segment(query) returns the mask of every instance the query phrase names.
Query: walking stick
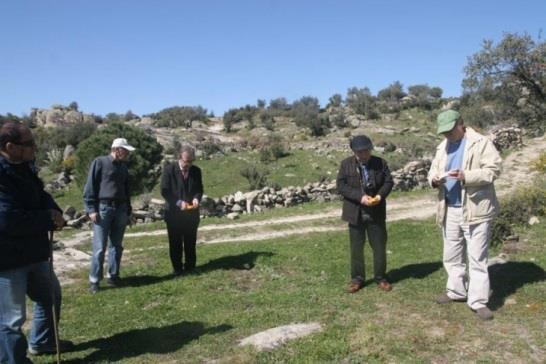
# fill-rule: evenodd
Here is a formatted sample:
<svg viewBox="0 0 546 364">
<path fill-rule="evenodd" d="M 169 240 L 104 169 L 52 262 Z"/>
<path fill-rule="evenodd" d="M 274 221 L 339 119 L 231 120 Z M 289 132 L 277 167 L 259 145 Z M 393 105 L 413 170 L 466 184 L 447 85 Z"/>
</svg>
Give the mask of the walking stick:
<svg viewBox="0 0 546 364">
<path fill-rule="evenodd" d="M 52 305 L 53 323 L 54 336 L 55 340 L 56 352 L 56 358 L 57 364 L 60 364 L 61 360 L 60 355 L 60 344 L 58 328 L 56 308 L 55 302 L 56 300 L 55 294 L 54 283 L 53 283 L 55 279 L 53 263 L 53 240 L 54 232 L 50 230 L 49 235 L 49 248 L 50 255 L 49 257 L 50 279 L 52 287 L 51 292 Z"/>
</svg>

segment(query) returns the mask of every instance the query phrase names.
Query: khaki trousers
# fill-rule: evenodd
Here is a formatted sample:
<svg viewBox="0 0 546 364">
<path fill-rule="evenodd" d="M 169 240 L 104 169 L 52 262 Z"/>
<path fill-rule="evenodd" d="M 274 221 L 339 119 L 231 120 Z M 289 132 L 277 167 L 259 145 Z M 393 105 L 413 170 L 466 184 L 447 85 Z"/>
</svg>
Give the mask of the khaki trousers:
<svg viewBox="0 0 546 364">
<path fill-rule="evenodd" d="M 447 289 L 447 295 L 453 299 L 467 299 L 467 304 L 474 310 L 485 307 L 488 301 L 490 285 L 488 271 L 488 244 L 490 236 L 491 221 L 470 225 L 463 224 L 463 212 L 461 207 L 448 207 L 443 230 L 444 249 L 443 254 L 443 264 L 448 274 Z M 468 263 L 468 277 L 465 271 Z"/>
</svg>

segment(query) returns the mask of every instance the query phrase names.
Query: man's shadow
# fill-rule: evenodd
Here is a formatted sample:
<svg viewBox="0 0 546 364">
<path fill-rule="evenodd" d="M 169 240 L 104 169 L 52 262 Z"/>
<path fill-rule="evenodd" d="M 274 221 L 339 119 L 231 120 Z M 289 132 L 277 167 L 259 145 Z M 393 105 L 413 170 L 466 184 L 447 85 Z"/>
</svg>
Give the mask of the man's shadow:
<svg viewBox="0 0 546 364">
<path fill-rule="evenodd" d="M 411 278 L 418 279 L 422 279 L 439 270 L 442 266 L 442 262 L 430 262 L 410 264 L 401 267 L 390 271 L 387 275 L 391 283 L 395 283 Z"/>
<path fill-rule="evenodd" d="M 489 267 L 490 283 L 493 293 L 489 300 L 489 306 L 493 311 L 503 306 L 506 298 L 514 293 L 525 284 L 541 282 L 546 280 L 546 273 L 543 268 L 531 262 L 509 262 L 502 264 L 496 264 Z"/>
<path fill-rule="evenodd" d="M 205 264 L 200 266 L 196 267 L 195 273 L 199 274 L 208 272 L 216 270 L 229 270 L 233 269 L 238 270 L 249 270 L 254 268 L 257 259 L 262 256 L 266 257 L 270 257 L 275 254 L 271 252 L 259 252 L 251 251 L 243 254 L 226 256 L 211 260 Z"/>
<path fill-rule="evenodd" d="M 272 252 L 256 252 L 252 251 L 243 254 L 226 256 L 211 260 L 205 264 L 196 267 L 192 274 L 203 274 L 215 270 L 228 270 L 232 269 L 241 270 L 249 270 L 254 268 L 257 259 L 261 256 L 270 257 L 274 255 Z M 166 274 L 168 275 L 160 276 L 143 275 L 137 276 L 130 276 L 123 278 L 119 285 L 119 288 L 128 287 L 137 287 L 159 283 L 173 278 L 172 274 Z"/>
<path fill-rule="evenodd" d="M 213 334 L 225 332 L 233 328 L 231 325 L 224 324 L 212 327 L 206 328 L 204 324 L 200 322 L 188 322 L 184 321 L 179 323 L 161 327 L 153 327 L 142 329 L 136 329 L 116 334 L 112 336 L 93 340 L 78 344 L 73 351 L 81 351 L 91 349 L 97 349 L 83 358 L 62 361 L 66 363 L 116 362 L 124 359 L 131 358 L 150 353 L 157 354 L 165 354 L 175 352 L 190 342 L 206 334 Z"/>
</svg>

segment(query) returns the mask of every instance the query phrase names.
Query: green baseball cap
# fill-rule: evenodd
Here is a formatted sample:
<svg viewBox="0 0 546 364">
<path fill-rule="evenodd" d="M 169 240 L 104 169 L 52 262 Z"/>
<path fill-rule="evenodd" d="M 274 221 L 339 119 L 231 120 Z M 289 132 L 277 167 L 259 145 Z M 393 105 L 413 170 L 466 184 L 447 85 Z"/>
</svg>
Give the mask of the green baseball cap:
<svg viewBox="0 0 546 364">
<path fill-rule="evenodd" d="M 442 112 L 438 115 L 437 120 L 437 134 L 445 133 L 451 131 L 454 127 L 457 121 L 460 117 L 460 113 L 454 110 L 449 110 Z"/>
</svg>

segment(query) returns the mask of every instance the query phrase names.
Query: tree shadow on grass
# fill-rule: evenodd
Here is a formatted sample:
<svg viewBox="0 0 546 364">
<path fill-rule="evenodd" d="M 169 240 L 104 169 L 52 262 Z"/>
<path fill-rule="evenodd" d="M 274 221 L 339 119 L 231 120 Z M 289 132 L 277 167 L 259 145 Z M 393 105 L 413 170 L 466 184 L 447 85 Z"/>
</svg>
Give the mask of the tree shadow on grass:
<svg viewBox="0 0 546 364">
<path fill-rule="evenodd" d="M 256 261 L 260 256 L 269 257 L 273 256 L 275 254 L 271 252 L 256 252 L 252 251 L 243 254 L 227 256 L 211 260 L 207 263 L 196 268 L 195 273 L 199 274 L 204 273 L 215 270 L 228 270 L 232 269 L 241 270 L 249 270 L 254 268 Z"/>
<path fill-rule="evenodd" d="M 541 282 L 546 280 L 546 273 L 543 268 L 531 262 L 509 262 L 502 264 L 496 264 L 489 267 L 490 282 L 493 293 L 489 300 L 489 306 L 493 311 L 503 306 L 506 298 L 514 293 L 520 288 L 526 284 L 532 283 Z"/>
<path fill-rule="evenodd" d="M 439 270 L 442 266 L 442 262 L 438 261 L 436 262 L 432 262 L 409 264 L 404 266 L 390 271 L 387 275 L 391 283 L 395 283 L 411 278 L 422 279 Z"/>
<path fill-rule="evenodd" d="M 175 352 L 190 342 L 204 335 L 220 333 L 225 332 L 233 328 L 231 325 L 224 324 L 208 328 L 201 322 L 188 322 L 184 321 L 179 323 L 161 327 L 153 327 L 142 329 L 136 329 L 116 334 L 112 336 L 93 340 L 79 344 L 74 349 L 74 351 L 81 351 L 91 349 L 97 349 L 83 358 L 62 361 L 65 363 L 117 362 L 121 360 L 151 353 L 156 354 L 165 354 Z"/>
</svg>

